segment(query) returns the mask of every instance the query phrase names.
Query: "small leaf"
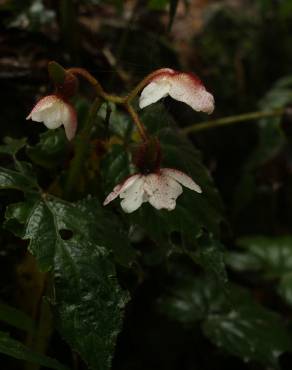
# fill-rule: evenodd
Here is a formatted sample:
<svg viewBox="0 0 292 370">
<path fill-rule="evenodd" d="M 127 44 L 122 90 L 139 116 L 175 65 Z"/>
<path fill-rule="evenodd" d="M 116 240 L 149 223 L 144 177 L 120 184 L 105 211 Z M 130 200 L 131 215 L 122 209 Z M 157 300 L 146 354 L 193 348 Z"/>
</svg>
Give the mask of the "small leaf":
<svg viewBox="0 0 292 370">
<path fill-rule="evenodd" d="M 21 360 L 36 363 L 40 365 L 51 369 L 60 370 L 68 370 L 68 368 L 61 364 L 56 360 L 43 355 L 33 351 L 28 348 L 21 343 L 13 339 L 6 333 L 0 331 L 0 352 L 4 354 L 15 358 Z"/>
<path fill-rule="evenodd" d="M 58 63 L 54 61 L 52 61 L 48 63 L 48 71 L 51 79 L 57 84 L 62 84 L 65 80 L 66 74 L 66 70 Z"/>
<path fill-rule="evenodd" d="M 40 135 L 40 141 L 34 146 L 28 146 L 26 152 L 30 159 L 36 164 L 41 166 L 45 168 L 52 168 L 62 164 L 66 158 L 66 153 L 68 146 L 68 140 L 66 140 L 65 134 L 64 130 L 48 130 Z"/>
<path fill-rule="evenodd" d="M 0 145 L 0 153 L 7 154 L 12 155 L 10 156 L 15 156 L 19 150 L 20 150 L 24 147 L 25 147 L 27 140 L 26 138 L 17 139 L 9 138 L 11 137 L 8 137 L 4 138 L 4 145 Z"/>
<path fill-rule="evenodd" d="M 174 20 L 177 9 L 178 4 L 179 0 L 170 0 L 169 15 L 168 31 L 170 31 L 172 27 Z"/>
</svg>

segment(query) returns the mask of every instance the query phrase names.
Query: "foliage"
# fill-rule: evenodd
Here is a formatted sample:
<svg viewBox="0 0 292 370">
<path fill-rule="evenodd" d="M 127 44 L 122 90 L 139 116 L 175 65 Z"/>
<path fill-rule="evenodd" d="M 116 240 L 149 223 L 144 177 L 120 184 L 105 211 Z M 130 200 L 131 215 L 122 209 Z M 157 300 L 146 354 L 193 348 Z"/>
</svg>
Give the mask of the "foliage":
<svg viewBox="0 0 292 370">
<path fill-rule="evenodd" d="M 290 368 L 292 348 L 292 216 L 291 127 L 292 77 L 291 28 L 292 10 L 290 1 L 262 0 L 246 6 L 242 0 L 236 4 L 164 0 L 125 2 L 119 0 L 55 1 L 28 0 L 23 2 L 9 1 L 0 4 L 0 17 L 4 20 L 2 45 L 7 57 L 1 59 L 0 81 L 3 90 L 0 159 L 1 232 L 0 271 L 0 337 L 1 369 L 13 370 L 66 369 L 119 370 L 264 369 L 286 370 Z M 197 127 L 214 128 L 187 136 L 184 129 L 207 117 L 191 110 L 183 90 L 177 101 L 167 97 L 140 110 L 138 99 L 143 88 L 152 81 L 148 74 L 159 68 L 196 71 L 216 99 L 215 125 Z M 160 168 L 171 168 L 181 171 L 203 189 L 201 194 L 182 185 L 183 192 L 175 197 L 176 206 L 173 210 L 157 209 L 144 198 L 141 206 L 132 213 L 123 212 L 120 196 L 105 206 L 103 202 L 116 186 L 122 186 L 131 175 L 139 173 L 142 179 L 152 175 L 162 181 Z M 72 125 L 76 115 L 78 124 L 76 136 L 68 142 L 64 129 L 67 123 L 64 107 L 50 121 L 41 109 L 44 123 L 25 121 L 31 105 L 42 96 L 54 94 L 58 104 L 65 104 Z M 49 65 L 62 75 L 49 85 L 44 66 L 52 59 L 59 59 Z M 256 111 L 257 119 L 241 125 L 243 113 Z M 202 102 L 205 91 L 201 88 L 193 98 Z M 224 123 L 216 128 L 217 118 Z M 129 196 L 129 188 L 120 195 Z"/>
</svg>

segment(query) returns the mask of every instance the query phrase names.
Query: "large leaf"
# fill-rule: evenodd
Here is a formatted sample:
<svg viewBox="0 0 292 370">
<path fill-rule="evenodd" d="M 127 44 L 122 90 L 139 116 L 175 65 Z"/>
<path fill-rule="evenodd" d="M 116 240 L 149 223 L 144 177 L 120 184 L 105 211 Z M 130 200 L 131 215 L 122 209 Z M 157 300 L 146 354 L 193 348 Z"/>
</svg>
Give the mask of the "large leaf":
<svg viewBox="0 0 292 370">
<path fill-rule="evenodd" d="M 36 258 L 42 270 L 50 270 L 54 272 L 56 300 L 56 311 L 59 318 L 58 328 L 63 336 L 82 357 L 90 368 L 99 370 L 110 368 L 117 335 L 121 328 L 123 312 L 128 296 L 120 287 L 117 281 L 114 265 L 111 258 L 112 245 L 122 247 L 126 243 L 124 234 L 118 229 L 119 225 L 115 221 L 111 224 L 109 214 L 104 214 L 98 202 L 92 199 L 75 204 L 69 203 L 48 195 L 40 196 L 35 194 L 26 202 L 13 205 L 7 209 L 7 227 L 15 226 L 15 221 L 19 224 L 17 234 L 30 241 L 29 249 Z M 112 232 L 111 226 L 115 228 L 115 233 Z"/>
<path fill-rule="evenodd" d="M 247 362 L 251 360 L 278 367 L 278 358 L 283 352 L 292 350 L 292 345 L 291 338 L 288 332 L 281 323 L 278 316 L 262 308 L 255 305 L 247 305 L 235 308 L 225 314 L 215 314 L 210 316 L 204 324 L 204 331 L 211 341 L 228 352 L 232 354 L 240 357 Z"/>
<path fill-rule="evenodd" d="M 68 370 L 68 368 L 62 365 L 57 361 L 53 359 L 33 351 L 28 348 L 21 343 L 13 339 L 6 333 L 0 331 L 0 352 L 2 353 L 20 360 L 36 363 L 40 365 L 51 369 L 60 370 Z"/>
<path fill-rule="evenodd" d="M 272 280 L 277 279 L 278 283 L 277 290 L 286 302 L 292 305 L 292 280 L 291 276 L 292 264 L 292 236 L 287 236 L 273 237 L 259 236 L 243 237 L 238 240 L 238 244 L 242 249 L 242 251 L 228 253 L 226 258 L 227 262 L 234 270 L 241 271 L 259 271 L 265 279 Z"/>
<path fill-rule="evenodd" d="M 182 323 L 189 328 L 196 328 L 196 323 L 201 322 L 203 332 L 215 345 L 232 354 L 240 357 L 246 361 L 254 361 L 274 366 L 278 366 L 278 358 L 283 352 L 292 350 L 292 341 L 289 333 L 277 315 L 255 302 L 247 291 L 236 285 L 232 285 L 228 294 L 221 290 L 219 285 L 213 280 L 208 280 L 198 276 L 184 276 L 168 289 L 166 294 L 160 299 L 159 308 L 171 319 Z"/>
<path fill-rule="evenodd" d="M 28 316 L 23 312 L 13 307 L 7 305 L 3 303 L 0 303 L 0 320 L 5 322 L 9 324 L 10 325 L 22 330 L 29 332 L 33 332 L 35 329 L 35 322 Z"/>
</svg>

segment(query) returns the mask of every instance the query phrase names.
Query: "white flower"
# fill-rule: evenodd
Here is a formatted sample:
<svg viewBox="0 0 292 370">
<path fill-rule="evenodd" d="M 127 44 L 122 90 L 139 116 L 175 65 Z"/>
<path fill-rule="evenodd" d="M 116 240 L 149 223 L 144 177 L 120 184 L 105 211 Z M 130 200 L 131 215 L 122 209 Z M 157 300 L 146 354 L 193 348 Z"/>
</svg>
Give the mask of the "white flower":
<svg viewBox="0 0 292 370">
<path fill-rule="evenodd" d="M 31 112 L 26 119 L 31 119 L 37 122 L 43 122 L 47 128 L 51 129 L 55 129 L 63 125 L 64 125 L 66 135 L 69 140 L 73 139 L 75 135 L 77 127 L 77 117 L 76 113 L 74 109 L 70 104 L 66 102 L 61 98 L 56 95 L 50 95 L 41 99 L 34 107 Z"/>
<path fill-rule="evenodd" d="M 121 206 L 126 213 L 130 213 L 138 209 L 144 202 L 148 202 L 157 209 L 162 209 L 173 210 L 176 205 L 176 200 L 183 191 L 181 184 L 186 187 L 199 193 L 202 192 L 201 188 L 188 176 L 184 173 L 175 169 L 167 168 L 162 168 L 156 173 L 152 173 L 147 175 L 139 174 L 135 174 L 126 179 L 125 181 L 117 185 L 104 201 L 103 205 L 107 205 L 112 201 L 119 196 L 122 199 Z"/>
<path fill-rule="evenodd" d="M 140 97 L 139 104 L 141 109 L 151 104 L 156 102 L 169 94 L 172 98 L 185 103 L 195 110 L 204 112 L 210 114 L 214 111 L 214 96 L 208 92 L 198 77 L 195 74 L 178 72 L 168 68 L 164 68 L 157 71 L 150 80 L 150 82 L 143 90 Z"/>
</svg>

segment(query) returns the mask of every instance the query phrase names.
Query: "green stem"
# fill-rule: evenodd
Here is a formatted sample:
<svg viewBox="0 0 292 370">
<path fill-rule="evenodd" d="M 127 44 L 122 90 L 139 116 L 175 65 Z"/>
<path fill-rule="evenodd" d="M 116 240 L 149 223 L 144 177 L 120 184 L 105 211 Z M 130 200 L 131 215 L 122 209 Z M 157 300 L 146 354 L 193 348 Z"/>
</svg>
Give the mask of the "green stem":
<svg viewBox="0 0 292 370">
<path fill-rule="evenodd" d="M 85 124 L 83 129 L 80 133 L 76 138 L 75 151 L 75 155 L 71 162 L 69 172 L 65 186 L 65 192 L 66 196 L 70 198 L 75 187 L 75 185 L 82 169 L 88 150 L 90 142 L 90 136 L 96 115 L 102 103 L 100 99 L 96 98 L 91 107 Z"/>
<path fill-rule="evenodd" d="M 147 141 L 148 140 L 148 136 L 147 132 L 138 115 L 131 105 L 127 104 L 124 105 L 136 126 L 143 141 Z"/>
<path fill-rule="evenodd" d="M 148 137 L 146 130 L 138 115 L 130 104 L 130 102 L 148 82 L 157 72 L 157 71 L 154 72 L 141 81 L 141 83 L 136 86 L 128 96 L 122 97 L 117 96 L 106 93 L 101 85 L 98 80 L 87 71 L 82 68 L 70 68 L 66 71 L 75 75 L 80 75 L 90 83 L 96 90 L 97 94 L 105 100 L 117 104 L 123 105 L 131 117 L 137 127 L 140 134 L 142 140 L 147 141 Z"/>
<path fill-rule="evenodd" d="M 282 116 L 284 112 L 284 108 L 279 108 L 272 111 L 266 112 L 254 112 L 237 115 L 222 118 L 198 123 L 195 124 L 182 129 L 183 134 L 188 134 L 205 130 L 207 129 L 219 127 L 231 125 L 235 123 L 243 122 L 253 120 L 270 117 Z"/>
</svg>

